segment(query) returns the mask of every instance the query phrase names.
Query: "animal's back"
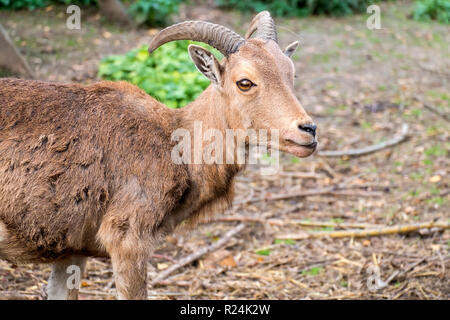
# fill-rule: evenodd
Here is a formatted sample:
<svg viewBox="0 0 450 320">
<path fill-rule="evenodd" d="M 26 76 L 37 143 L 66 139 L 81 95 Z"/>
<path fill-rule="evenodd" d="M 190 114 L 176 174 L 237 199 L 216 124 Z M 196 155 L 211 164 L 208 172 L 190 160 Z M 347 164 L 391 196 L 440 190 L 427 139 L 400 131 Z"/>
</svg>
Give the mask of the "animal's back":
<svg viewBox="0 0 450 320">
<path fill-rule="evenodd" d="M 158 159 L 167 158 L 170 152 L 170 146 L 164 144 L 169 133 L 166 110 L 159 108 L 158 103 L 135 87 L 127 84 L 105 82 L 90 86 L 50 84 L 43 82 L 5 79 L 0 82 L 0 234 L 0 257 L 17 261 L 51 261 L 67 254 L 84 251 L 88 254 L 104 254 L 95 239 L 102 217 L 115 193 L 131 177 L 138 176 L 147 170 L 158 170 Z M 174 168 L 167 168 L 166 172 L 172 184 Z M 159 183 L 157 173 L 147 172 L 154 175 L 155 185 Z"/>
</svg>

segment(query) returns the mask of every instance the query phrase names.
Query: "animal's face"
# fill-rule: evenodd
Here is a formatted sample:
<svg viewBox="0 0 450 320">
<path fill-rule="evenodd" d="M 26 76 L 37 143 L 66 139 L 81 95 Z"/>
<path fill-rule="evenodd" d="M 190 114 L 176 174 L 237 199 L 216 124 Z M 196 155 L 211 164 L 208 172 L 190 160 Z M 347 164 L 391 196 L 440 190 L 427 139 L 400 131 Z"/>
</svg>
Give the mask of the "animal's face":
<svg viewBox="0 0 450 320">
<path fill-rule="evenodd" d="M 294 65 L 290 58 L 299 43 L 295 42 L 282 51 L 278 44 L 276 28 L 269 12 L 263 11 L 254 17 L 244 38 L 225 27 L 212 23 L 200 21 L 187 21 L 169 27 L 161 31 L 152 41 L 149 48 L 150 53 L 164 43 L 175 40 L 188 39 L 205 42 L 222 52 L 226 57 L 221 64 L 212 53 L 202 47 L 195 45 L 189 45 L 189 53 L 198 70 L 209 79 L 219 94 L 216 98 L 225 100 L 227 120 L 232 129 L 246 129 L 267 130 L 269 135 L 272 130 L 277 130 L 279 134 L 279 149 L 299 157 L 306 157 L 313 153 L 317 146 L 316 133 L 316 127 L 295 96 L 293 83 L 295 72 Z"/>
<path fill-rule="evenodd" d="M 227 114 L 231 124 L 237 128 L 258 130 L 265 129 L 270 134 L 271 130 L 279 130 L 279 149 L 299 157 L 307 157 L 315 151 L 317 144 L 315 133 L 316 127 L 299 102 L 294 93 L 294 85 L 295 69 L 290 57 L 298 43 L 291 45 L 283 52 L 275 41 L 265 41 L 258 39 L 249 39 L 240 47 L 239 51 L 232 55 L 221 65 L 207 50 L 197 46 L 190 46 L 190 54 L 200 71 L 211 80 L 215 87 L 227 102 Z"/>
<path fill-rule="evenodd" d="M 281 151 L 287 152 L 299 157 L 309 156 L 315 150 L 317 143 L 315 136 L 315 126 L 295 96 L 294 89 L 295 68 L 293 63 L 288 55 L 282 51 L 276 42 L 270 40 L 266 42 L 256 39 L 247 41 L 233 57 L 232 55 L 227 67 L 223 85 L 226 93 L 229 97 L 232 112 L 241 116 L 250 127 L 255 129 L 278 130 L 280 136 L 279 147 Z"/>
</svg>

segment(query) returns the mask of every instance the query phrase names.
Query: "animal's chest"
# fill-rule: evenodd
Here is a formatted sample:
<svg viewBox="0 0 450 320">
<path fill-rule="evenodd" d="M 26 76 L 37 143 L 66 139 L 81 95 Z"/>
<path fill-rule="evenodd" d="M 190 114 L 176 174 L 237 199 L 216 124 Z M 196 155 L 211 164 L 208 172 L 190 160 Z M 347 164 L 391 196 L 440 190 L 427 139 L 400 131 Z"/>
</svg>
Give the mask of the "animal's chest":
<svg viewBox="0 0 450 320">
<path fill-rule="evenodd" d="M 180 223 L 185 222 L 190 225 L 194 225 L 200 221 L 212 216 L 217 213 L 222 212 L 231 206 L 233 195 L 234 197 L 234 182 L 233 177 L 225 179 L 218 175 L 213 183 L 208 183 L 208 180 L 202 179 L 196 179 L 192 180 L 189 186 L 185 191 L 179 201 L 179 205 L 167 215 L 161 226 L 164 233 L 171 233 Z"/>
</svg>

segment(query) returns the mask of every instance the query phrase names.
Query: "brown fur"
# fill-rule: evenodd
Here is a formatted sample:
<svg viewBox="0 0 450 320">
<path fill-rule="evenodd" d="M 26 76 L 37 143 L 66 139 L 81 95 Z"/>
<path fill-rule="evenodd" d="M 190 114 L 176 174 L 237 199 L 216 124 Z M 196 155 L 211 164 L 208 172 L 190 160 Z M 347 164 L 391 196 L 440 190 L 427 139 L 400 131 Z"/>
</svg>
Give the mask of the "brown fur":
<svg viewBox="0 0 450 320">
<path fill-rule="evenodd" d="M 216 128 L 224 132 L 228 128 L 289 128 L 291 121 L 311 122 L 293 94 L 293 66 L 276 45 L 258 40 L 251 40 L 222 64 L 221 88 L 211 85 L 197 100 L 180 110 L 169 109 L 133 85 L 122 82 L 102 82 L 87 86 L 8 79 L 0 79 L 0 257 L 15 262 L 52 262 L 62 260 L 73 255 L 111 257 L 119 293 L 123 298 L 146 298 L 146 263 L 150 250 L 157 240 L 169 233 L 184 220 L 196 221 L 201 217 L 228 207 L 232 201 L 234 176 L 243 169 L 243 165 L 202 165 L 174 164 L 171 159 L 171 151 L 175 143 L 171 139 L 171 133 L 178 128 L 192 129 L 194 120 L 203 120 L 204 129 Z M 234 84 L 241 77 L 250 77 L 258 86 L 253 93 L 240 94 Z M 300 156 L 308 156 L 313 151 L 300 149 Z M 306 134 L 301 139 L 311 139 Z"/>
</svg>

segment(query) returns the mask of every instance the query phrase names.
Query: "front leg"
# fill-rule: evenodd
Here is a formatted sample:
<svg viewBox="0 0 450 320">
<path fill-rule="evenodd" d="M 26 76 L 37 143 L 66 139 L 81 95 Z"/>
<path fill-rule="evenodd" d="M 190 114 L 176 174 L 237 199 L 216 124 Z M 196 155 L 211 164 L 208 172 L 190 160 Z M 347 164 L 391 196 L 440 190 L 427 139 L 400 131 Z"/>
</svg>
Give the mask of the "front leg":
<svg viewBox="0 0 450 320">
<path fill-rule="evenodd" d="M 147 265 L 149 256 L 155 244 L 161 237 L 158 231 L 158 227 L 171 208 L 161 200 L 161 191 L 146 192 L 154 189 L 152 185 L 142 188 L 137 178 L 133 177 L 128 180 L 110 201 L 110 205 L 103 217 L 97 235 L 98 242 L 110 256 L 113 268 L 116 287 L 119 299 L 147 299 Z M 163 199 L 171 199 L 164 195 Z"/>
<path fill-rule="evenodd" d="M 78 292 L 82 274 L 83 274 L 86 262 L 86 257 L 74 255 L 65 259 L 52 263 L 52 269 L 48 283 L 47 292 L 48 300 L 78 300 Z"/>
<path fill-rule="evenodd" d="M 121 299 L 147 299 L 147 265 L 152 239 L 149 234 L 150 228 L 142 227 L 141 220 L 136 218 L 140 211 L 122 210 L 120 211 L 111 211 L 104 217 L 97 236 L 100 243 L 109 255 L 111 259 L 118 298 Z"/>
<path fill-rule="evenodd" d="M 140 254 L 137 252 L 124 251 L 122 247 L 109 252 L 111 257 L 114 275 L 118 298 L 122 300 L 142 300 L 147 299 L 147 268 L 148 254 Z"/>
</svg>

